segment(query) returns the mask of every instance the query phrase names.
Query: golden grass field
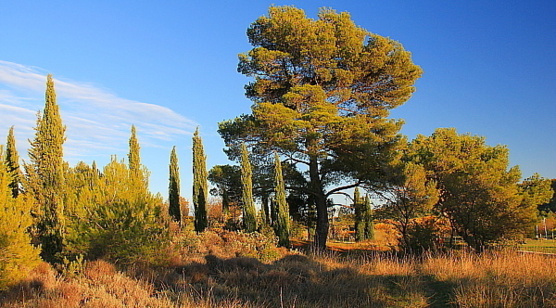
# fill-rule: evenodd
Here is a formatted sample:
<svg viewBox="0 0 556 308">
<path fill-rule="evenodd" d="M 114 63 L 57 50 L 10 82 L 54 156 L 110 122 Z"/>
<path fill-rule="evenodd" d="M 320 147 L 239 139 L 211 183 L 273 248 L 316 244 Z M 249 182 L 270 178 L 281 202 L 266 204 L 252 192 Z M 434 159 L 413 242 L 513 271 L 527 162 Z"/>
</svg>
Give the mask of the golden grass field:
<svg viewBox="0 0 556 308">
<path fill-rule="evenodd" d="M 242 239 L 246 244 L 249 239 L 231 233 L 221 234 L 208 232 L 199 239 L 196 252 L 189 251 L 174 257 L 168 264 L 161 266 L 138 265 L 124 269 L 102 260 L 93 261 L 75 265 L 74 270 L 60 274 L 44 263 L 24 282 L 1 295 L 0 307 L 99 307 L 217 307 L 456 307 L 556 307 L 556 258 L 546 255 L 521 253 L 515 250 L 491 252 L 480 255 L 459 251 L 446 254 L 426 255 L 419 257 L 398 257 L 391 253 L 365 249 L 373 245 L 331 243 L 330 251 L 317 253 L 300 249 L 289 251 L 278 249 L 271 253 L 265 252 L 265 258 L 247 257 L 256 255 L 247 245 L 229 244 Z"/>
</svg>

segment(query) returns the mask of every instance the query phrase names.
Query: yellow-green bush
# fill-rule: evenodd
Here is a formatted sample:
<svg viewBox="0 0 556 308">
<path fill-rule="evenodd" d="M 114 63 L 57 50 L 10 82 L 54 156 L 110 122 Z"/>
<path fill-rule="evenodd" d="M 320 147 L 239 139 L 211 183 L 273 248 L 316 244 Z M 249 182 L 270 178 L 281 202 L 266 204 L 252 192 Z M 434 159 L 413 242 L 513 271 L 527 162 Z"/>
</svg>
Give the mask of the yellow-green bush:
<svg viewBox="0 0 556 308">
<path fill-rule="evenodd" d="M 75 207 L 83 210 L 73 212 L 69 217 L 67 251 L 71 260 L 77 255 L 83 255 L 88 259 L 104 258 L 122 264 L 132 264 L 138 262 L 152 263 L 157 264 L 162 262 L 165 255 L 160 252 L 169 246 L 170 238 L 167 218 L 162 212 L 162 197 L 149 193 L 147 178 L 148 173 L 144 170 L 139 173 L 130 171 L 126 164 L 113 158 L 111 162 L 105 167 L 101 176 L 94 187 L 88 199 L 82 198 L 83 190 L 75 200 L 87 200 L 88 204 L 81 204 Z"/>
<path fill-rule="evenodd" d="M 32 205 L 31 201 L 21 195 L 13 199 L 11 190 L 7 187 L 10 177 L 5 167 L 4 160 L 0 158 L 0 290 L 8 287 L 22 280 L 39 262 L 39 250 L 31 245 L 31 239 L 26 229 L 32 224 L 32 219 L 30 215 L 30 210 Z M 2 152 L 0 148 L 0 157 Z"/>
</svg>

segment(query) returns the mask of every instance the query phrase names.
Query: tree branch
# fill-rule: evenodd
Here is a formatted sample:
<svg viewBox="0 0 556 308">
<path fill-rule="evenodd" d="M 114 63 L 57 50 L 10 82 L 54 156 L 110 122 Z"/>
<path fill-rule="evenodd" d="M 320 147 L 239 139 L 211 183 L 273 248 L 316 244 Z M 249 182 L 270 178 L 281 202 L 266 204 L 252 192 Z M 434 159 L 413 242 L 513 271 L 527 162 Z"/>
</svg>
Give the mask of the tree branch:
<svg viewBox="0 0 556 308">
<path fill-rule="evenodd" d="M 353 188 L 358 186 L 364 182 L 361 181 L 357 181 L 356 183 L 343 186 L 337 187 L 331 190 L 324 195 L 327 197 L 340 191 L 347 189 Z"/>
</svg>

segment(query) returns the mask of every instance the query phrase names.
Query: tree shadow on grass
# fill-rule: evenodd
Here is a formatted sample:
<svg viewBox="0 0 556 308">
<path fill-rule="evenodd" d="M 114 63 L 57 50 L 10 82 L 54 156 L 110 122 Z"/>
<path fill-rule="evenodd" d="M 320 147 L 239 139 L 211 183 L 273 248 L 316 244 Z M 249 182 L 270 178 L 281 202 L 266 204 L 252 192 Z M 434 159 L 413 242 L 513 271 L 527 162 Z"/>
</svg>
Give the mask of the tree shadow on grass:
<svg viewBox="0 0 556 308">
<path fill-rule="evenodd" d="M 334 265 L 316 261 L 304 255 L 289 255 L 271 264 L 265 264 L 255 259 L 242 257 L 227 259 L 219 258 L 213 255 L 207 255 L 206 264 L 194 263 L 176 268 L 173 273 L 165 278 L 164 286 L 177 294 L 184 292 L 199 295 L 198 301 L 206 301 L 206 296 L 211 296 L 216 307 L 233 299 L 242 303 L 249 307 L 404 307 L 417 307 L 447 307 L 440 305 L 449 303 L 449 293 L 436 293 L 436 288 L 442 287 L 431 277 L 424 279 L 416 274 L 404 275 L 384 275 L 364 274 L 352 266 Z"/>
<path fill-rule="evenodd" d="M 442 281 L 438 280 L 432 275 L 423 275 L 422 278 L 427 296 L 429 298 L 430 308 L 438 308 L 449 307 L 453 306 L 454 300 L 454 290 L 457 284 L 454 282 Z"/>
</svg>

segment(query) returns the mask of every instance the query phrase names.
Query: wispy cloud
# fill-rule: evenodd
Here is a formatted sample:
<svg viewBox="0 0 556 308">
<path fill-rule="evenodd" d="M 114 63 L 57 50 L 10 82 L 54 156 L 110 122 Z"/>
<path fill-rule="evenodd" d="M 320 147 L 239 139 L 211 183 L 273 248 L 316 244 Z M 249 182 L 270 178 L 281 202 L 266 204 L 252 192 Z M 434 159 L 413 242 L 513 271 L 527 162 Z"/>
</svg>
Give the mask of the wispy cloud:
<svg viewBox="0 0 556 308">
<path fill-rule="evenodd" d="M 126 150 L 131 125 L 136 125 L 143 147 L 158 147 L 170 141 L 181 139 L 183 135 L 190 134 L 196 125 L 195 122 L 163 106 L 125 99 L 89 83 L 79 82 L 66 79 L 58 79 L 54 76 L 56 93 L 64 123 L 67 127 L 65 149 L 66 158 L 77 160 L 83 157 L 105 156 Z M 15 125 L 17 139 L 21 149 L 25 151 L 27 144 L 26 140 L 33 138 L 37 112 L 44 107 L 44 97 L 46 74 L 43 69 L 0 60 L 0 136 L 6 135 L 10 126 Z"/>
</svg>

